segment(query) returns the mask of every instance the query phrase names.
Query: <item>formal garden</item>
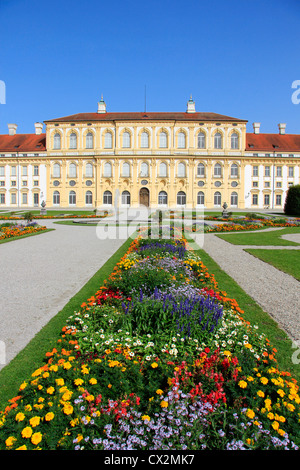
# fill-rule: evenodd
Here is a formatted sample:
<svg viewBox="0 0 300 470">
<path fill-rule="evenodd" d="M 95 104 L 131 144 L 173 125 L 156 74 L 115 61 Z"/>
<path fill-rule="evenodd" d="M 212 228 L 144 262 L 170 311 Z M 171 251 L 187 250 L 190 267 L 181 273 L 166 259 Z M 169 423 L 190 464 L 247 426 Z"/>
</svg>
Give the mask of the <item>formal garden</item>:
<svg viewBox="0 0 300 470">
<path fill-rule="evenodd" d="M 242 310 L 235 299 L 228 296 L 202 261 L 197 251 L 192 250 L 189 241 L 175 230 L 171 231 L 169 239 L 149 238 L 147 231 L 136 238 L 100 287 L 68 316 L 55 345 L 48 350 L 43 361 L 19 385 L 19 391 L 3 407 L 0 417 L 0 448 L 11 450 L 19 449 L 66 450 L 170 450 L 179 449 L 183 450 L 298 449 L 300 442 L 300 400 L 298 383 L 292 374 L 279 366 L 276 349 L 267 336 L 258 327 L 247 320 L 247 313 Z"/>
</svg>

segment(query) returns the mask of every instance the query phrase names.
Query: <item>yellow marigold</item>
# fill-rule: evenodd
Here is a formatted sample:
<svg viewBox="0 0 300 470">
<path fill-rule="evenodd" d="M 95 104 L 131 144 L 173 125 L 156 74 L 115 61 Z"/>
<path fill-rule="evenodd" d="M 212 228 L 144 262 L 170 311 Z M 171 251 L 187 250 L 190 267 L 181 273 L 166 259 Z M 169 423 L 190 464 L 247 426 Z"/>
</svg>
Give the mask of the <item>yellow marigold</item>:
<svg viewBox="0 0 300 470">
<path fill-rule="evenodd" d="M 69 403 L 65 403 L 64 408 L 63 406 L 63 410 L 64 414 L 69 415 L 73 413 L 73 406 Z"/>
<path fill-rule="evenodd" d="M 278 434 L 279 434 L 283 437 L 285 435 L 285 431 L 279 428 L 280 429 L 277 429 Z"/>
<path fill-rule="evenodd" d="M 243 380 L 240 380 L 238 384 L 240 388 L 246 388 L 247 386 L 247 382 Z"/>
<path fill-rule="evenodd" d="M 73 392 L 69 390 L 67 390 L 62 396 L 62 400 L 65 401 L 69 401 L 72 396 Z"/>
<path fill-rule="evenodd" d="M 151 365 L 152 368 L 157 368 L 158 366 L 159 365 L 155 362 L 154 361 Z"/>
<path fill-rule="evenodd" d="M 56 384 L 59 386 L 63 386 L 64 384 L 64 379 L 63 378 L 60 378 L 56 379 Z"/>
<path fill-rule="evenodd" d="M 79 386 L 83 384 L 84 382 L 84 380 L 80 378 L 78 378 L 74 380 L 74 384 L 77 386 Z"/>
<path fill-rule="evenodd" d="M 260 380 L 263 385 L 266 385 L 267 384 L 269 380 L 265 377 L 261 377 L 261 379 Z"/>
<path fill-rule="evenodd" d="M 30 438 L 33 432 L 32 428 L 28 426 L 26 427 L 22 430 L 21 434 L 23 438 Z"/>
<path fill-rule="evenodd" d="M 277 392 L 282 398 L 285 394 L 285 393 L 282 389 L 278 389 Z"/>
<path fill-rule="evenodd" d="M 274 414 L 271 412 L 270 411 L 267 415 L 267 417 L 271 420 L 275 419 L 274 418 Z"/>
<path fill-rule="evenodd" d="M 97 384 L 97 379 L 93 378 L 92 377 L 89 381 L 89 383 L 93 385 L 96 384 Z"/>
<path fill-rule="evenodd" d="M 156 392 L 156 394 L 161 395 L 163 394 L 163 391 L 161 389 L 157 389 Z"/>
<path fill-rule="evenodd" d="M 39 425 L 40 421 L 41 418 L 38 416 L 34 416 L 36 417 L 32 417 L 29 421 L 30 425 L 33 427 L 35 427 Z"/>
<path fill-rule="evenodd" d="M 32 406 L 29 404 L 28 403 L 25 407 L 26 412 L 27 411 L 31 411 L 32 410 Z"/>
<path fill-rule="evenodd" d="M 20 412 L 15 416 L 15 420 L 19 422 L 24 420 L 25 418 L 25 417 L 24 413 Z"/>
<path fill-rule="evenodd" d="M 258 396 L 263 398 L 265 395 L 266 394 L 262 391 L 260 389 L 257 393 Z"/>
<path fill-rule="evenodd" d="M 54 417 L 54 413 L 52 412 L 48 412 L 45 416 L 45 421 L 51 421 Z"/>
<path fill-rule="evenodd" d="M 42 434 L 41 432 L 37 432 L 33 434 L 31 438 L 31 442 L 35 445 L 39 444 L 41 442 L 42 438 Z"/>
<path fill-rule="evenodd" d="M 11 447 L 17 439 L 15 437 L 11 436 L 8 438 L 7 438 L 5 442 L 6 446 L 7 447 Z"/>
<path fill-rule="evenodd" d="M 32 373 L 32 377 L 36 377 L 40 375 L 41 375 L 42 371 L 42 369 L 40 368 L 38 369 Z"/>
<path fill-rule="evenodd" d="M 24 390 L 28 384 L 25 382 L 23 382 L 20 387 L 19 390 L 20 391 Z"/>
<path fill-rule="evenodd" d="M 164 408 L 168 407 L 168 402 L 164 400 L 162 400 L 160 404 L 162 408 Z"/>
<path fill-rule="evenodd" d="M 81 370 L 82 374 L 89 374 L 89 368 L 85 367 L 87 366 L 82 366 Z"/>
<path fill-rule="evenodd" d="M 26 445 L 23 445 L 19 447 L 14 450 L 27 450 L 27 449 Z"/>
<path fill-rule="evenodd" d="M 149 415 L 144 415 L 140 418 L 144 421 L 145 420 L 150 421 L 150 419 Z"/>
<path fill-rule="evenodd" d="M 253 419 L 255 416 L 255 414 L 253 410 L 251 409 L 247 409 L 246 415 L 248 418 Z"/>
<path fill-rule="evenodd" d="M 53 386 L 47 388 L 47 393 L 51 395 L 52 394 L 53 394 L 55 390 Z"/>
<path fill-rule="evenodd" d="M 279 423 L 276 421 L 275 420 L 272 424 L 272 426 L 274 430 L 278 430 L 279 428 Z"/>
<path fill-rule="evenodd" d="M 63 364 L 63 367 L 65 370 L 69 370 L 72 366 L 70 362 L 68 361 Z"/>
</svg>

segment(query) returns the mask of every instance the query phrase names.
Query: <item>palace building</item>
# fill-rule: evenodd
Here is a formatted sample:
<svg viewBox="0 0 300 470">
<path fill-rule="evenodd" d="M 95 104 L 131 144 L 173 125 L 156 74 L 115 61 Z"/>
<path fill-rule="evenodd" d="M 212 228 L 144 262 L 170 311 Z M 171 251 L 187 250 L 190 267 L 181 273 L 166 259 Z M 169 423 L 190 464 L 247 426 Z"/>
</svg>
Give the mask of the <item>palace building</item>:
<svg viewBox="0 0 300 470">
<path fill-rule="evenodd" d="M 35 123 L 35 134 L 17 134 L 17 124 L 8 124 L 8 135 L 0 135 L 0 209 L 22 210 L 40 206 L 43 200 L 48 208 L 76 208 L 85 209 L 108 208 L 115 203 L 115 195 L 120 194 L 119 207 L 136 207 L 140 205 L 165 208 L 200 208 L 211 209 L 220 208 L 225 201 L 230 209 L 283 209 L 288 186 L 300 183 L 300 135 L 286 134 L 286 124 L 280 123 L 276 134 L 264 134 L 260 132 L 260 123 L 253 123 L 253 132 L 246 132 L 247 120 L 214 113 L 196 111 L 194 101 L 190 97 L 185 112 L 107 112 L 105 103 L 102 97 L 96 112 L 76 114 Z"/>
</svg>

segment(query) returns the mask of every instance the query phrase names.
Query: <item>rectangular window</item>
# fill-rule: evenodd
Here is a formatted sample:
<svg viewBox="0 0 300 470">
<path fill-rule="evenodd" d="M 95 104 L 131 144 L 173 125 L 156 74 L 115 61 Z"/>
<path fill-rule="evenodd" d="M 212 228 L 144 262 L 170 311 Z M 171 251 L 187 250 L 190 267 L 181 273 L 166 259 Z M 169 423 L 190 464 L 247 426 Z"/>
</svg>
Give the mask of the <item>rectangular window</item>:
<svg viewBox="0 0 300 470">
<path fill-rule="evenodd" d="M 36 207 L 39 203 L 39 195 L 38 193 L 34 193 L 34 204 Z"/>
<path fill-rule="evenodd" d="M 258 181 L 253 181 L 253 187 L 258 187 Z"/>
<path fill-rule="evenodd" d="M 280 182 L 276 182 L 276 186 L 277 188 L 281 188 L 282 187 L 282 183 Z"/>
<path fill-rule="evenodd" d="M 16 186 L 16 181 L 14 180 L 12 181 L 11 182 L 11 186 Z"/>
<path fill-rule="evenodd" d="M 12 193 L 11 196 L 11 204 L 16 204 L 16 193 Z"/>
<path fill-rule="evenodd" d="M 265 181 L 264 185 L 266 188 L 270 187 L 270 182 L 269 181 Z"/>
<path fill-rule="evenodd" d="M 23 204 L 27 204 L 28 199 L 27 198 L 27 193 L 23 193 L 22 196 L 22 202 Z"/>
<path fill-rule="evenodd" d="M 39 181 L 38 180 L 34 180 L 34 186 L 38 186 L 39 185 Z"/>
<path fill-rule="evenodd" d="M 27 176 L 27 166 L 23 166 L 22 169 L 22 176 Z"/>
<path fill-rule="evenodd" d="M 277 167 L 276 168 L 276 176 L 278 177 L 282 177 L 282 168 L 283 167 L 279 166 Z"/>
<path fill-rule="evenodd" d="M 1 180 L 3 181 L 0 181 L 0 186 L 4 187 L 5 185 L 5 181 Z"/>
<path fill-rule="evenodd" d="M 16 166 L 11 166 L 11 176 L 16 176 Z"/>
<path fill-rule="evenodd" d="M 281 195 L 276 195 L 276 205 L 281 205 Z"/>
<path fill-rule="evenodd" d="M 253 176 L 258 176 L 258 166 L 253 166 Z"/>
<path fill-rule="evenodd" d="M 23 186 L 27 186 L 27 180 L 23 180 L 22 183 Z"/>
<path fill-rule="evenodd" d="M 35 165 L 34 168 L 34 174 L 33 172 L 34 176 L 38 176 L 39 174 L 39 166 Z"/>
<path fill-rule="evenodd" d="M 289 167 L 288 170 L 288 177 L 294 177 L 294 167 Z"/>
<path fill-rule="evenodd" d="M 5 204 L 5 194 L 1 193 L 0 196 L 0 204 Z"/>
<path fill-rule="evenodd" d="M 0 176 L 5 176 L 5 167 L 4 166 L 0 166 Z"/>
<path fill-rule="evenodd" d="M 252 205 L 258 205 L 258 194 L 253 194 L 252 197 Z"/>
<path fill-rule="evenodd" d="M 265 166 L 265 177 L 269 177 L 270 175 L 270 166 Z"/>
<path fill-rule="evenodd" d="M 270 202 L 270 196 L 269 194 L 265 194 L 264 197 L 264 205 L 269 206 Z"/>
</svg>

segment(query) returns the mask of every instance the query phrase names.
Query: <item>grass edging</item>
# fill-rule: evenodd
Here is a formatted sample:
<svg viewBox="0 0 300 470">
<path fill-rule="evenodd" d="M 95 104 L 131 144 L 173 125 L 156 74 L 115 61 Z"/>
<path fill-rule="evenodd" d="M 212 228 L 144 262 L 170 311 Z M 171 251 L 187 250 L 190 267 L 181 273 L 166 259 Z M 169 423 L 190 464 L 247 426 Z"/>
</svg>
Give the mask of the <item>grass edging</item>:
<svg viewBox="0 0 300 470">
<path fill-rule="evenodd" d="M 108 277 L 119 260 L 126 252 L 132 241 L 132 238 L 128 238 L 121 246 L 90 279 L 48 323 L 32 339 L 23 350 L 19 352 L 15 358 L 0 371 L 0 409 L 7 405 L 7 400 L 15 396 L 18 392 L 20 384 L 27 379 L 36 368 L 40 367 L 45 357 L 46 352 L 56 346 L 62 329 L 65 325 L 66 320 L 77 308 L 100 288 L 104 280 Z"/>
<path fill-rule="evenodd" d="M 272 344 L 277 350 L 276 358 L 280 369 L 288 371 L 300 382 L 300 366 L 292 363 L 291 359 L 294 352 L 292 348 L 292 341 L 285 332 L 281 329 L 276 321 L 266 312 L 227 274 L 219 266 L 203 249 L 195 250 L 200 256 L 202 261 L 210 273 L 214 275 L 220 290 L 225 291 L 229 297 L 235 299 L 238 303 L 239 307 L 244 311 L 243 318 L 248 321 L 253 325 L 257 325 L 260 332 L 265 334 Z"/>
</svg>

